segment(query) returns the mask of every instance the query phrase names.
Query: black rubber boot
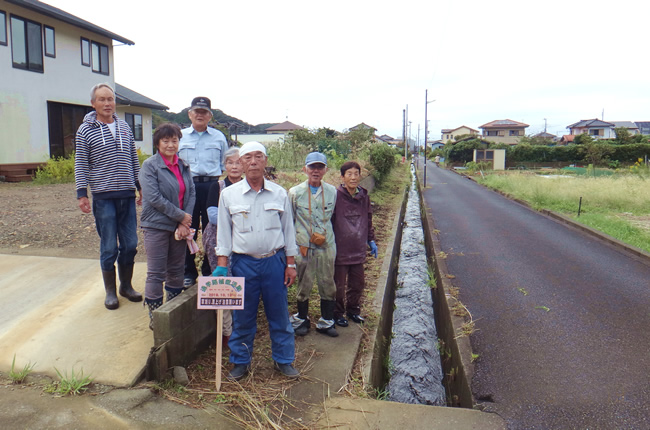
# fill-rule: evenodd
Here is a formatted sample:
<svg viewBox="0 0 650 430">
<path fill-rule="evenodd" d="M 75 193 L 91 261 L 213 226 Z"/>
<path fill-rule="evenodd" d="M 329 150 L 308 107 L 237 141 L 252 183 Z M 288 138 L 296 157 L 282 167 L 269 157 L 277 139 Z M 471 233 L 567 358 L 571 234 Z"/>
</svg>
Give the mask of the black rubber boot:
<svg viewBox="0 0 650 430">
<path fill-rule="evenodd" d="M 329 327 L 319 328 L 318 325 L 316 329 L 319 333 L 327 335 L 331 337 L 338 337 L 338 333 L 335 326 L 334 319 L 334 310 L 336 305 L 336 301 L 332 300 L 321 300 L 321 312 L 322 320 L 331 321 L 331 325 Z M 319 320 L 319 325 L 321 322 Z"/>
<path fill-rule="evenodd" d="M 152 330 L 154 329 L 153 320 L 153 311 L 154 311 L 160 307 L 163 303 L 163 299 L 161 298 L 156 300 L 145 299 L 144 303 L 147 307 L 150 320 L 149 324 L 149 328 Z"/>
<path fill-rule="evenodd" d="M 298 328 L 294 329 L 294 334 L 298 336 L 303 336 L 307 335 L 310 329 L 310 322 L 308 314 L 309 302 L 308 300 L 304 301 L 297 301 L 298 314 L 298 318 L 305 320 Z"/>
<path fill-rule="evenodd" d="M 105 303 L 105 307 L 110 310 L 118 309 L 119 305 L 119 301 L 116 292 L 116 275 L 114 267 L 112 271 L 102 271 L 103 278 L 106 294 Z"/>
<path fill-rule="evenodd" d="M 185 291 L 185 288 L 171 288 L 165 287 L 165 291 L 167 292 L 167 302 L 168 302 L 174 298 L 179 295 L 184 291 Z"/>
<path fill-rule="evenodd" d="M 133 289 L 132 284 L 132 277 L 133 273 L 134 265 L 122 265 L 118 264 L 118 271 L 120 283 L 119 290 L 119 294 L 127 299 L 132 302 L 138 302 L 142 301 L 142 295 L 138 292 Z"/>
</svg>

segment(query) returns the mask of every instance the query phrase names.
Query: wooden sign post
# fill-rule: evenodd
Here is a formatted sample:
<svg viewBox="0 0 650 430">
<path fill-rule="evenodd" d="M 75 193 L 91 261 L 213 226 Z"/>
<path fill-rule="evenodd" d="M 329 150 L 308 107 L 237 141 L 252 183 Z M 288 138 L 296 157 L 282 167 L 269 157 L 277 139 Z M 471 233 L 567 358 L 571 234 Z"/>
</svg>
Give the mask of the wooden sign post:
<svg viewBox="0 0 650 430">
<path fill-rule="evenodd" d="M 223 322 L 223 309 L 240 310 L 244 308 L 244 278 L 240 277 L 206 277 L 202 276 L 198 278 L 198 285 L 197 308 L 217 310 L 216 356 L 215 379 L 216 391 L 219 391 L 221 386 L 221 366 L 222 344 Z"/>
</svg>

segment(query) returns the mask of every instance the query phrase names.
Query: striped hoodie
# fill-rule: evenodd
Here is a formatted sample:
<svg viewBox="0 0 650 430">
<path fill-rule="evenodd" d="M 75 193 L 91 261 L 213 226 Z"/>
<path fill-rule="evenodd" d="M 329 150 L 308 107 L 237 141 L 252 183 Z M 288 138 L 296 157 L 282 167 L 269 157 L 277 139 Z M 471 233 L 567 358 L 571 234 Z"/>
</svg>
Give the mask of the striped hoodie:
<svg viewBox="0 0 650 430">
<path fill-rule="evenodd" d="M 135 190 L 140 188 L 138 181 L 139 163 L 132 132 L 129 126 L 114 113 L 113 116 L 116 128 L 115 138 L 107 125 L 97 120 L 96 112 L 92 111 L 86 115 L 76 134 L 75 151 L 75 175 L 77 194 L 77 198 L 88 197 L 87 189 L 89 185 L 94 199 L 127 198 L 135 196 Z"/>
</svg>

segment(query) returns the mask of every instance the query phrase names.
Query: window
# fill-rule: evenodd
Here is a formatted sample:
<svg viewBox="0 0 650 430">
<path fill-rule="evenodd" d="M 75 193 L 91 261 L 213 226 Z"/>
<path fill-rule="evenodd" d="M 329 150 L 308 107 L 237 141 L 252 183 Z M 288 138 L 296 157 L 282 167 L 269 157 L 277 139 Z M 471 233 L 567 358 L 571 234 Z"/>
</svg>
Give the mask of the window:
<svg viewBox="0 0 650 430">
<path fill-rule="evenodd" d="M 42 73 L 44 70 L 43 63 L 42 34 L 41 24 L 14 16 L 11 16 L 11 40 L 12 51 L 13 67 Z"/>
<path fill-rule="evenodd" d="M 135 141 L 143 141 L 142 115 L 138 114 L 134 114 L 126 113 L 125 115 L 125 119 L 127 123 L 130 127 L 133 133 Z"/>
<path fill-rule="evenodd" d="M 108 52 L 108 46 L 93 41 L 91 44 L 91 61 L 92 71 L 98 73 L 109 75 Z"/>
<path fill-rule="evenodd" d="M 518 136 L 520 135 L 519 130 L 509 130 L 509 136 Z"/>
<path fill-rule="evenodd" d="M 604 135 L 603 130 L 601 129 L 590 129 L 589 132 L 589 134 L 595 136 L 599 136 Z"/>
<path fill-rule="evenodd" d="M 44 26 L 44 36 L 45 54 L 46 56 L 56 58 L 55 39 L 55 35 L 54 28 L 48 26 Z"/>
<path fill-rule="evenodd" d="M 7 29 L 6 18 L 6 14 L 4 11 L 0 11 L 0 45 L 8 46 L 7 37 Z"/>
<path fill-rule="evenodd" d="M 89 39 L 81 38 L 81 61 L 82 65 L 86 66 L 90 66 L 90 43 Z"/>
<path fill-rule="evenodd" d="M 494 151 L 492 150 L 486 150 L 485 153 L 485 159 L 489 160 L 493 160 L 494 158 Z"/>
<path fill-rule="evenodd" d="M 497 136 L 498 134 L 499 133 L 495 130 L 488 130 L 487 132 L 487 136 Z"/>
<path fill-rule="evenodd" d="M 498 136 L 505 136 L 505 130 L 499 130 L 498 132 Z"/>
</svg>

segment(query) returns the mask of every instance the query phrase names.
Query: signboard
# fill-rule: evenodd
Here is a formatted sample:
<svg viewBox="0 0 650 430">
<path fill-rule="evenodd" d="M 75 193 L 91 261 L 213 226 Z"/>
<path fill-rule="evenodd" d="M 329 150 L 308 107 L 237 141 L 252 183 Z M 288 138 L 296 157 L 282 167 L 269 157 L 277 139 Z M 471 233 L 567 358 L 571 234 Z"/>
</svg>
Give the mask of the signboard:
<svg viewBox="0 0 650 430">
<path fill-rule="evenodd" d="M 198 286 L 197 309 L 228 309 L 239 310 L 244 309 L 244 287 L 245 281 L 243 277 L 222 277 L 202 276 L 198 278 Z"/>
</svg>

